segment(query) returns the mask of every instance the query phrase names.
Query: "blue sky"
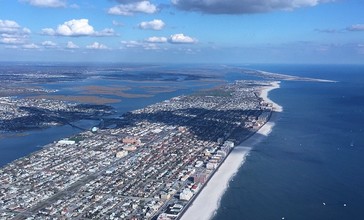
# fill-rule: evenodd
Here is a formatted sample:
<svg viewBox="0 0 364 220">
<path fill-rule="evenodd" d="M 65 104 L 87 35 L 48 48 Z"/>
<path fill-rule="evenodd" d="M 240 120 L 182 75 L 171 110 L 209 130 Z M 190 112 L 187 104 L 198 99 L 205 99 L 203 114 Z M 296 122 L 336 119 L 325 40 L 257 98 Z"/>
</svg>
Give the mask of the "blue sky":
<svg viewBox="0 0 364 220">
<path fill-rule="evenodd" d="M 77 0 L 0 0 L 0 61 L 62 61 L 73 62 L 86 61 L 113 62 L 204 63 L 355 63 L 364 64 L 364 2 L 360 0 L 202 0 L 152 0 L 148 1 L 130 0 L 97 0 L 91 1 Z"/>
</svg>

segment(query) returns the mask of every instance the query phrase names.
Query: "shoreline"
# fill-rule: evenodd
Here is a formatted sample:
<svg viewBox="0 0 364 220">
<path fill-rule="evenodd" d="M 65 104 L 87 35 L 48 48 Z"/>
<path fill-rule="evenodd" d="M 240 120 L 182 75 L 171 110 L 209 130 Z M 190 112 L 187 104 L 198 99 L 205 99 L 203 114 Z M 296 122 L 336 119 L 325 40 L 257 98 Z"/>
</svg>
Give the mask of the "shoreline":
<svg viewBox="0 0 364 220">
<path fill-rule="evenodd" d="M 273 81 L 270 86 L 263 88 L 260 92 L 260 96 L 264 101 L 273 104 L 273 110 L 270 118 L 257 132 L 237 146 L 235 146 L 228 156 L 198 195 L 192 203 L 183 214 L 180 218 L 182 220 L 199 220 L 212 219 L 220 206 L 221 199 L 228 187 L 230 182 L 245 162 L 253 146 L 257 144 L 267 137 L 272 130 L 275 124 L 277 112 L 283 112 L 283 107 L 274 102 L 270 99 L 268 97 L 269 92 L 280 87 L 279 81 Z"/>
</svg>

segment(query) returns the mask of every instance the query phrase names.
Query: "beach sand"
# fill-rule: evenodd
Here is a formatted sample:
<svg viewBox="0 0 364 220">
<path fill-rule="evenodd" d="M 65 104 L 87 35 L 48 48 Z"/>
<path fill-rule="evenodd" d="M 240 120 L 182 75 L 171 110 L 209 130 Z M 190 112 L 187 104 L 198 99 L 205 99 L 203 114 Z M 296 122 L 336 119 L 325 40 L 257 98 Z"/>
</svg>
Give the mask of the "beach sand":
<svg viewBox="0 0 364 220">
<path fill-rule="evenodd" d="M 219 207 L 221 198 L 228 187 L 230 181 L 238 171 L 240 167 L 244 164 L 245 160 L 253 146 L 263 140 L 271 132 L 273 127 L 275 124 L 276 115 L 274 112 L 269 121 L 264 125 L 251 137 L 239 145 L 235 147 L 212 177 L 206 186 L 205 186 L 197 197 L 186 211 L 181 218 L 181 220 L 206 220 L 212 218 Z M 275 112 L 279 112 L 283 111 L 283 108 L 268 98 L 268 94 L 271 90 L 280 88 L 279 81 L 275 81 L 269 86 L 263 88 L 260 95 L 265 101 L 273 104 L 273 108 Z"/>
<path fill-rule="evenodd" d="M 273 108 L 275 112 L 281 112 L 283 111 L 283 107 L 274 102 L 270 99 L 268 97 L 268 93 L 273 90 L 279 88 L 280 88 L 280 82 L 278 81 L 273 81 L 270 86 L 263 89 L 262 90 L 260 96 L 262 98 L 266 101 L 265 102 L 271 103 L 273 104 Z"/>
</svg>

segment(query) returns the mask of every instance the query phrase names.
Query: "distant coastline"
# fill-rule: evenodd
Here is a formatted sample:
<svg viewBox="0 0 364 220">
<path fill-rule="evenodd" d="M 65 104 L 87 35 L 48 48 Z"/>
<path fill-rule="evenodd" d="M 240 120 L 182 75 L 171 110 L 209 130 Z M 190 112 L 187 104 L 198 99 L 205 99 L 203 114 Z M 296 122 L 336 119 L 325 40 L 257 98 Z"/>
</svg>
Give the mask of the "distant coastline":
<svg viewBox="0 0 364 220">
<path fill-rule="evenodd" d="M 283 107 L 269 99 L 268 95 L 270 91 L 280 88 L 280 81 L 273 81 L 270 86 L 262 88 L 260 96 L 264 101 L 273 105 L 273 111 L 269 120 L 253 135 L 234 148 L 206 185 L 181 217 L 180 220 L 192 220 L 211 219 L 215 214 L 220 205 L 220 201 L 230 182 L 236 174 L 241 166 L 245 163 L 246 159 L 250 152 L 253 146 L 257 144 L 269 135 L 275 125 L 278 113 L 283 111 Z"/>
<path fill-rule="evenodd" d="M 331 83 L 335 83 L 338 81 L 323 79 L 306 77 L 302 77 L 284 74 L 278 73 L 269 72 L 260 70 L 252 70 L 248 69 L 242 71 L 244 74 L 261 77 L 270 80 L 276 80 L 295 81 L 299 81 L 318 82 Z"/>
</svg>

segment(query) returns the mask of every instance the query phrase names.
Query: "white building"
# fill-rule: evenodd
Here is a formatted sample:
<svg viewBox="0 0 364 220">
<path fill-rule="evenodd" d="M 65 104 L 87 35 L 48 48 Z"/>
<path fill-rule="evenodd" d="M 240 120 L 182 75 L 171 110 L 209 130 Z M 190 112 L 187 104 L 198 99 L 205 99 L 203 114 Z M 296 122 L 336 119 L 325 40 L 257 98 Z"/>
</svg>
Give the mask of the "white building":
<svg viewBox="0 0 364 220">
<path fill-rule="evenodd" d="M 180 193 L 180 200 L 184 200 L 186 201 L 190 200 L 193 195 L 192 191 L 190 189 L 186 188 Z"/>
<path fill-rule="evenodd" d="M 70 145 L 75 144 L 75 141 L 66 139 L 61 139 L 63 140 L 58 141 L 57 145 Z"/>
<path fill-rule="evenodd" d="M 217 163 L 213 162 L 209 162 L 206 164 L 206 168 L 212 170 L 212 169 L 216 169 L 217 167 Z"/>
<path fill-rule="evenodd" d="M 117 152 L 116 155 L 117 158 L 122 158 L 128 155 L 128 151 L 124 150 Z"/>
<path fill-rule="evenodd" d="M 197 167 L 197 168 L 202 166 L 203 165 L 203 161 L 196 161 L 195 167 Z"/>
<path fill-rule="evenodd" d="M 234 142 L 230 141 L 225 141 L 224 144 L 224 146 L 229 146 L 227 147 L 233 148 L 234 146 Z"/>
</svg>

